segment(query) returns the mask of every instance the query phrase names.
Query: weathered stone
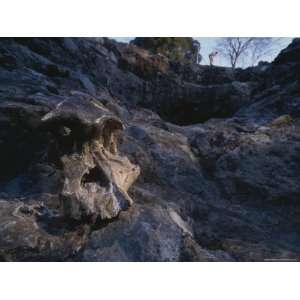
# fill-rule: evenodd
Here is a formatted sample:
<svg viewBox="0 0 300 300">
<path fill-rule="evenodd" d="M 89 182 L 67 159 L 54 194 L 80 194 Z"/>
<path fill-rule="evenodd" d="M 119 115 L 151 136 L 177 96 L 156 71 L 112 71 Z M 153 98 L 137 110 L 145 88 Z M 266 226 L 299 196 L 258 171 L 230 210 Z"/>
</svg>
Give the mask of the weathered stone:
<svg viewBox="0 0 300 300">
<path fill-rule="evenodd" d="M 54 141 L 49 150 L 52 159 L 62 171 L 64 179 L 61 195 L 63 210 L 64 214 L 79 220 L 85 217 L 108 219 L 116 217 L 121 210 L 131 205 L 133 201 L 127 193 L 129 188 L 139 175 L 139 167 L 133 164 L 125 157 L 119 155 L 117 147 L 118 137 L 123 129 L 123 123 L 111 114 L 103 105 L 92 100 L 88 103 L 79 101 L 83 97 L 76 93 L 70 100 L 61 102 L 51 111 L 42 118 L 43 128 L 50 131 L 54 137 Z"/>
<path fill-rule="evenodd" d="M 300 111 L 298 41 L 294 41 L 275 62 L 233 72 L 227 68 L 184 64 L 129 44 L 118 43 L 106 38 L 5 38 L 0 41 L 0 259 L 7 261 L 49 260 L 70 261 L 262 261 L 270 259 L 300 259 L 300 224 L 299 220 L 300 174 Z"/>
</svg>

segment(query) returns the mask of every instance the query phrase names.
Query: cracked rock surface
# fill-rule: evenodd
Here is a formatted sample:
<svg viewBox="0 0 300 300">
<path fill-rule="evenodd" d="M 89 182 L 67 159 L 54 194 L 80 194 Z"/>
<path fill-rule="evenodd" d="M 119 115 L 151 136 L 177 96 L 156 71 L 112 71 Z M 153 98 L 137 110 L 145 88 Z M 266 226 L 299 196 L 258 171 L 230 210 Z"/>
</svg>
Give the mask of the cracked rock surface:
<svg viewBox="0 0 300 300">
<path fill-rule="evenodd" d="M 300 68 L 299 39 L 295 39 L 272 63 L 233 72 L 227 68 L 202 66 L 175 62 L 130 44 L 119 43 L 106 38 L 1 38 L 0 46 L 0 260 L 5 261 L 262 261 L 270 259 L 287 259 L 298 260 L 300 256 L 300 182 Z"/>
</svg>

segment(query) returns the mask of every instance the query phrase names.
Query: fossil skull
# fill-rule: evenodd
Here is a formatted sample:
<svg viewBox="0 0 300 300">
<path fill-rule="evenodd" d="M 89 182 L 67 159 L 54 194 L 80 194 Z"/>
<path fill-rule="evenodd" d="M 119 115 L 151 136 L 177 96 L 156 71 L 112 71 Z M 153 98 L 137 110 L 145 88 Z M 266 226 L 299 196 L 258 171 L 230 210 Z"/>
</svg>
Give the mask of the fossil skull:
<svg viewBox="0 0 300 300">
<path fill-rule="evenodd" d="M 104 107 L 90 103 L 86 103 L 85 106 L 78 109 L 78 101 L 61 103 L 58 108 L 44 116 L 42 120 L 46 126 L 55 136 L 55 143 L 50 147 L 48 156 L 62 171 L 64 179 L 62 190 L 60 194 L 61 206 L 64 214 L 77 220 L 88 218 L 95 220 L 98 216 L 102 219 L 109 219 L 117 216 L 120 211 L 131 205 L 133 201 L 127 192 L 129 188 L 137 178 L 140 172 L 139 167 L 131 163 L 127 157 L 122 156 L 118 153 L 117 144 L 118 137 L 123 129 L 123 125 L 121 121 L 113 115 Z"/>
</svg>

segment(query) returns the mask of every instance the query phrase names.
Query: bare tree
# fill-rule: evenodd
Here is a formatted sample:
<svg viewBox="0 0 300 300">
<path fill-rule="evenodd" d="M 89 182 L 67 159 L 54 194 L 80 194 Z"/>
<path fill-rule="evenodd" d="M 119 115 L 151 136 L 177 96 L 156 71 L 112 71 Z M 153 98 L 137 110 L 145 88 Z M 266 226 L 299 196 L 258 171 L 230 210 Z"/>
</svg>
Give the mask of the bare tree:
<svg viewBox="0 0 300 300">
<path fill-rule="evenodd" d="M 264 38 L 246 37 L 242 38 L 238 37 L 230 37 L 226 38 L 220 38 L 217 43 L 217 49 L 230 63 L 234 70 L 240 61 L 245 61 L 249 65 L 254 65 L 265 56 L 270 54 L 274 51 L 280 40 L 279 38 Z"/>
</svg>

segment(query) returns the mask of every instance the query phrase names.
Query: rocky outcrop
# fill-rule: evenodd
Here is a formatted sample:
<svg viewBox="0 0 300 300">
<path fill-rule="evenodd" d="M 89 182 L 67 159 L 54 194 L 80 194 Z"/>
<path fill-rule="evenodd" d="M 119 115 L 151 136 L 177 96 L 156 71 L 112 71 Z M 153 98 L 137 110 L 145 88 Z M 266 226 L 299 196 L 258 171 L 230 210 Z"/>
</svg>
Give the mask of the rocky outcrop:
<svg viewBox="0 0 300 300">
<path fill-rule="evenodd" d="M 299 184 L 300 168 L 299 77 L 298 40 L 296 40 L 272 63 L 233 72 L 226 68 L 201 66 L 182 63 L 130 44 L 122 44 L 106 38 L 6 38 L 0 40 L 0 181 L 0 259 L 4 261 L 257 261 L 272 259 L 300 259 Z"/>
<path fill-rule="evenodd" d="M 298 38 L 297 38 L 293 40 L 293 42 L 287 48 L 283 49 L 279 55 L 275 58 L 274 63 L 274 64 L 291 63 L 299 63 L 300 56 L 299 52 L 300 48 L 300 39 Z"/>
<path fill-rule="evenodd" d="M 129 43 L 136 45 L 141 48 L 146 49 L 152 53 L 157 54 L 160 56 L 164 56 L 173 61 L 178 61 L 184 64 L 193 64 L 197 63 L 198 55 L 200 48 L 200 43 L 192 38 L 188 37 L 137 37 Z"/>
</svg>

